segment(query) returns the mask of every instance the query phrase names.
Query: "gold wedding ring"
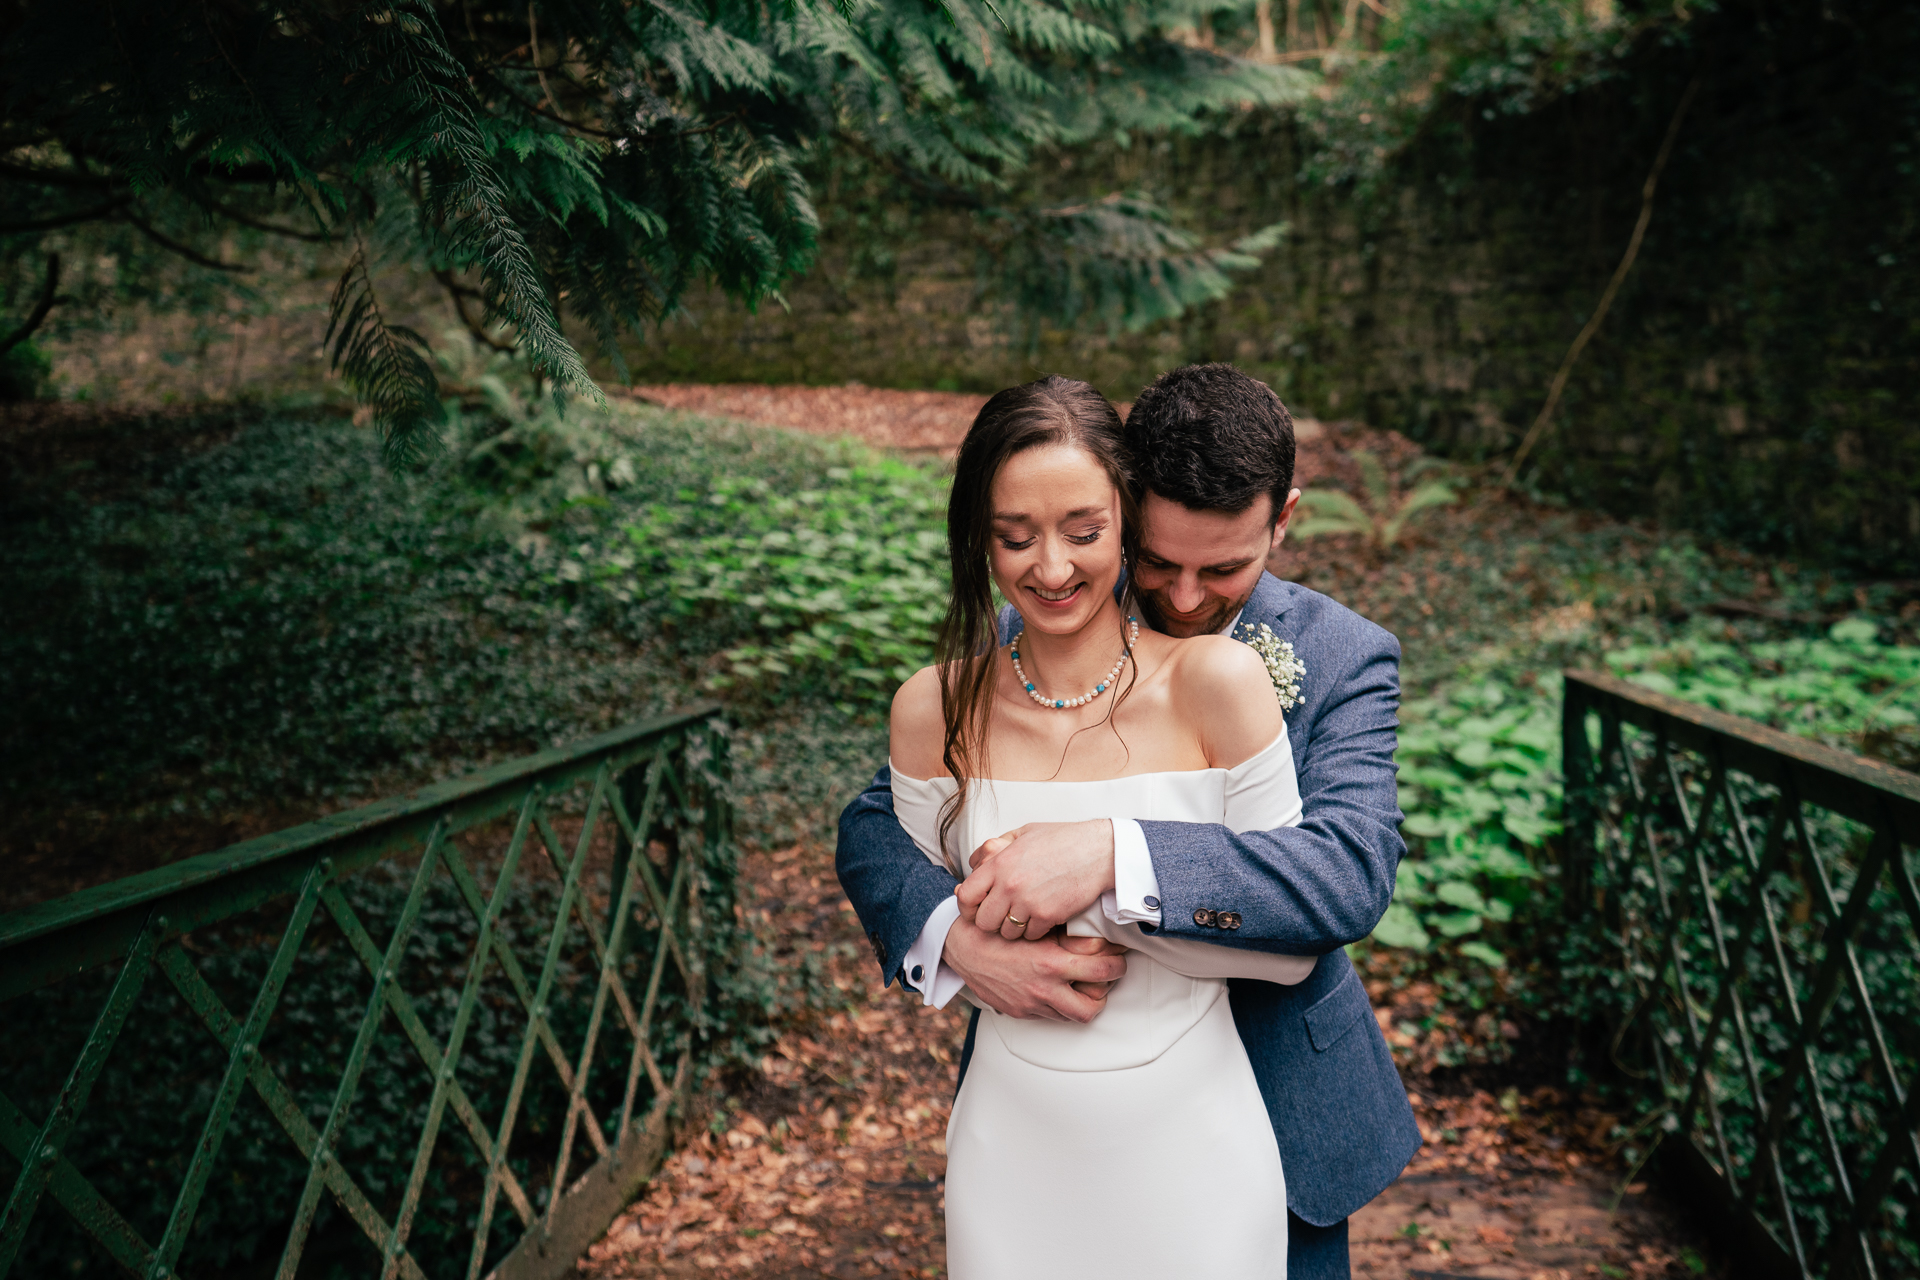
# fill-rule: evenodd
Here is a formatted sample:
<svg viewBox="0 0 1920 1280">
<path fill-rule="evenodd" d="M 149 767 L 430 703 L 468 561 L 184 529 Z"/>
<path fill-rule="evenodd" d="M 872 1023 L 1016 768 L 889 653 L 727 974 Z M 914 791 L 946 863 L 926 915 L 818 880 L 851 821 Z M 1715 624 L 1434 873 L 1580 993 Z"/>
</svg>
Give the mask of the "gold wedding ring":
<svg viewBox="0 0 1920 1280">
<path fill-rule="evenodd" d="M 1024 929 L 1028 922 L 1009 915 L 1005 917 L 1005 922 L 1014 924 L 1018 927 Z"/>
</svg>

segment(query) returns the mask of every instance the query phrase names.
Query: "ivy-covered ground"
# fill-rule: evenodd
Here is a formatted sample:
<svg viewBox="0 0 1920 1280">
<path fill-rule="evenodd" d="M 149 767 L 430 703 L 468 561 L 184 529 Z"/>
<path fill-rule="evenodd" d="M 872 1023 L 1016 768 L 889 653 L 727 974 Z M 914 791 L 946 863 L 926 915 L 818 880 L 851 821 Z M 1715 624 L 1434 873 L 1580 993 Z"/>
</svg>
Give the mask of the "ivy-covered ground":
<svg viewBox="0 0 1920 1280">
<path fill-rule="evenodd" d="M 0 588 L 18 607 L 0 634 L 1 848 L 10 870 L 0 907 L 48 896 L 698 699 L 722 697 L 740 728 L 740 803 L 770 955 L 813 961 L 769 966 L 773 977 L 831 972 L 834 983 L 764 993 L 768 1024 L 710 1084 L 720 1130 L 662 1180 L 676 1204 L 638 1210 L 598 1265 L 646 1271 L 767 1254 L 760 1274 L 866 1274 L 935 1265 L 937 1216 L 926 1192 L 951 1079 L 952 1024 L 875 993 L 829 867 L 832 816 L 883 754 L 883 708 L 894 683 L 923 659 L 942 593 L 940 420 L 957 435 L 970 410 L 929 400 L 909 457 L 838 438 L 815 393 L 804 434 L 622 401 L 605 410 L 535 408 L 480 374 L 437 462 L 404 475 L 382 470 L 371 435 L 338 414 L 251 409 L 138 417 L 56 407 L 14 413 L 5 430 Z M 1402 780 L 1410 847 L 1392 914 L 1355 953 L 1432 1138 L 1420 1166 L 1362 1231 L 1382 1274 L 1445 1273 L 1691 1274 L 1700 1257 L 1664 1227 L 1599 1238 L 1590 1211 L 1617 1173 L 1624 1127 L 1568 1073 L 1552 959 L 1559 669 L 1604 664 L 1649 683 L 1911 766 L 1920 743 L 1920 586 L 1854 580 L 1490 491 L 1477 474 L 1437 465 L 1402 437 L 1335 422 L 1302 434 L 1301 482 L 1320 491 L 1320 536 L 1291 539 L 1272 567 L 1345 602 L 1399 634 L 1405 650 Z M 888 421 L 871 397 L 840 389 L 849 420 Z M 1408 497 L 1438 483 L 1452 500 L 1411 512 Z M 1560 1187 L 1562 1227 L 1532 1226 Z M 1450 1206 L 1472 1203 L 1473 1232 L 1448 1226 Z M 1551 1236 L 1560 1260 L 1525 1252 Z"/>
</svg>

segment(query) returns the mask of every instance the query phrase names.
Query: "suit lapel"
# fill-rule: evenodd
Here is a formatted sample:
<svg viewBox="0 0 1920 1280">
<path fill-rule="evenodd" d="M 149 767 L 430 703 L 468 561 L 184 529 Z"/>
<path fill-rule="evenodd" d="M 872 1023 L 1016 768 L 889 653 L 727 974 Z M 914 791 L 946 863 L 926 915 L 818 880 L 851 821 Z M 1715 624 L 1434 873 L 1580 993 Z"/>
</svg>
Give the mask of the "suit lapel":
<svg viewBox="0 0 1920 1280">
<path fill-rule="evenodd" d="M 1293 604 L 1299 590 L 1296 584 L 1284 582 L 1268 572 L 1263 572 L 1243 611 L 1242 624 L 1266 622 L 1283 638 L 1290 638 L 1282 625 L 1284 617 Z"/>
</svg>

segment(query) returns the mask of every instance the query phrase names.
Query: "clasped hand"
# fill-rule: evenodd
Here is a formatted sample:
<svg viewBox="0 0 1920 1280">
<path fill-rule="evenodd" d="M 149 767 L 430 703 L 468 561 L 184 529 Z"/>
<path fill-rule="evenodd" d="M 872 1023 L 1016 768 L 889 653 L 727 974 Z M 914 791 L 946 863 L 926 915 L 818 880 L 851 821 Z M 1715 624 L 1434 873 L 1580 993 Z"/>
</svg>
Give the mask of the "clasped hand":
<svg viewBox="0 0 1920 1280">
<path fill-rule="evenodd" d="M 1087 1022 L 1098 1014 L 1111 987 L 1126 971 L 1126 949 L 1101 937 L 1068 937 L 1060 926 L 1098 900 L 1113 884 L 1111 823 L 1097 822 L 1030 824 L 986 842 L 973 854 L 970 876 L 956 890 L 963 924 L 949 931 L 944 957 L 980 1000 L 1004 1015 Z"/>
<path fill-rule="evenodd" d="M 1029 824 L 984 842 L 971 859 L 971 873 L 956 891 L 962 917 L 985 931 L 996 932 L 1006 939 L 1038 939 L 1100 900 L 1115 885 L 1112 823 L 1102 819 L 1081 822 Z"/>
</svg>

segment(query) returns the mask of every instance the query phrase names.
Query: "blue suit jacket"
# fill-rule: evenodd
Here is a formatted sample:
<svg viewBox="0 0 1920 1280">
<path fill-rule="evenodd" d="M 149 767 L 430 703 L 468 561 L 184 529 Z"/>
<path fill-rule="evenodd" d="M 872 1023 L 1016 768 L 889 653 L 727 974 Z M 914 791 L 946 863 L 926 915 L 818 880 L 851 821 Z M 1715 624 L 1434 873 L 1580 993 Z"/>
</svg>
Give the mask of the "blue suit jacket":
<svg viewBox="0 0 1920 1280">
<path fill-rule="evenodd" d="M 1421 1142 L 1411 1107 L 1358 976 L 1341 947 L 1370 933 L 1389 903 L 1402 853 L 1395 775 L 1399 646 L 1391 634 L 1321 594 L 1264 574 L 1241 616 L 1245 625 L 1265 623 L 1291 644 L 1305 667 L 1299 703 L 1286 714 L 1304 808 L 1300 826 L 1237 834 L 1220 825 L 1142 821 L 1159 886 L 1166 934 L 1280 953 L 1322 955 L 1313 975 L 1294 987 L 1238 979 L 1229 985 L 1232 1011 L 1268 1107 L 1287 1175 L 1288 1207 L 1305 1222 L 1326 1227 L 1347 1217 L 1394 1181 Z M 954 878 L 922 855 L 894 818 L 889 773 L 885 768 L 841 816 L 836 868 L 889 984 L 935 907 L 953 892 Z M 1193 922 L 1199 909 L 1239 912 L 1243 925 L 1231 934 Z"/>
</svg>

